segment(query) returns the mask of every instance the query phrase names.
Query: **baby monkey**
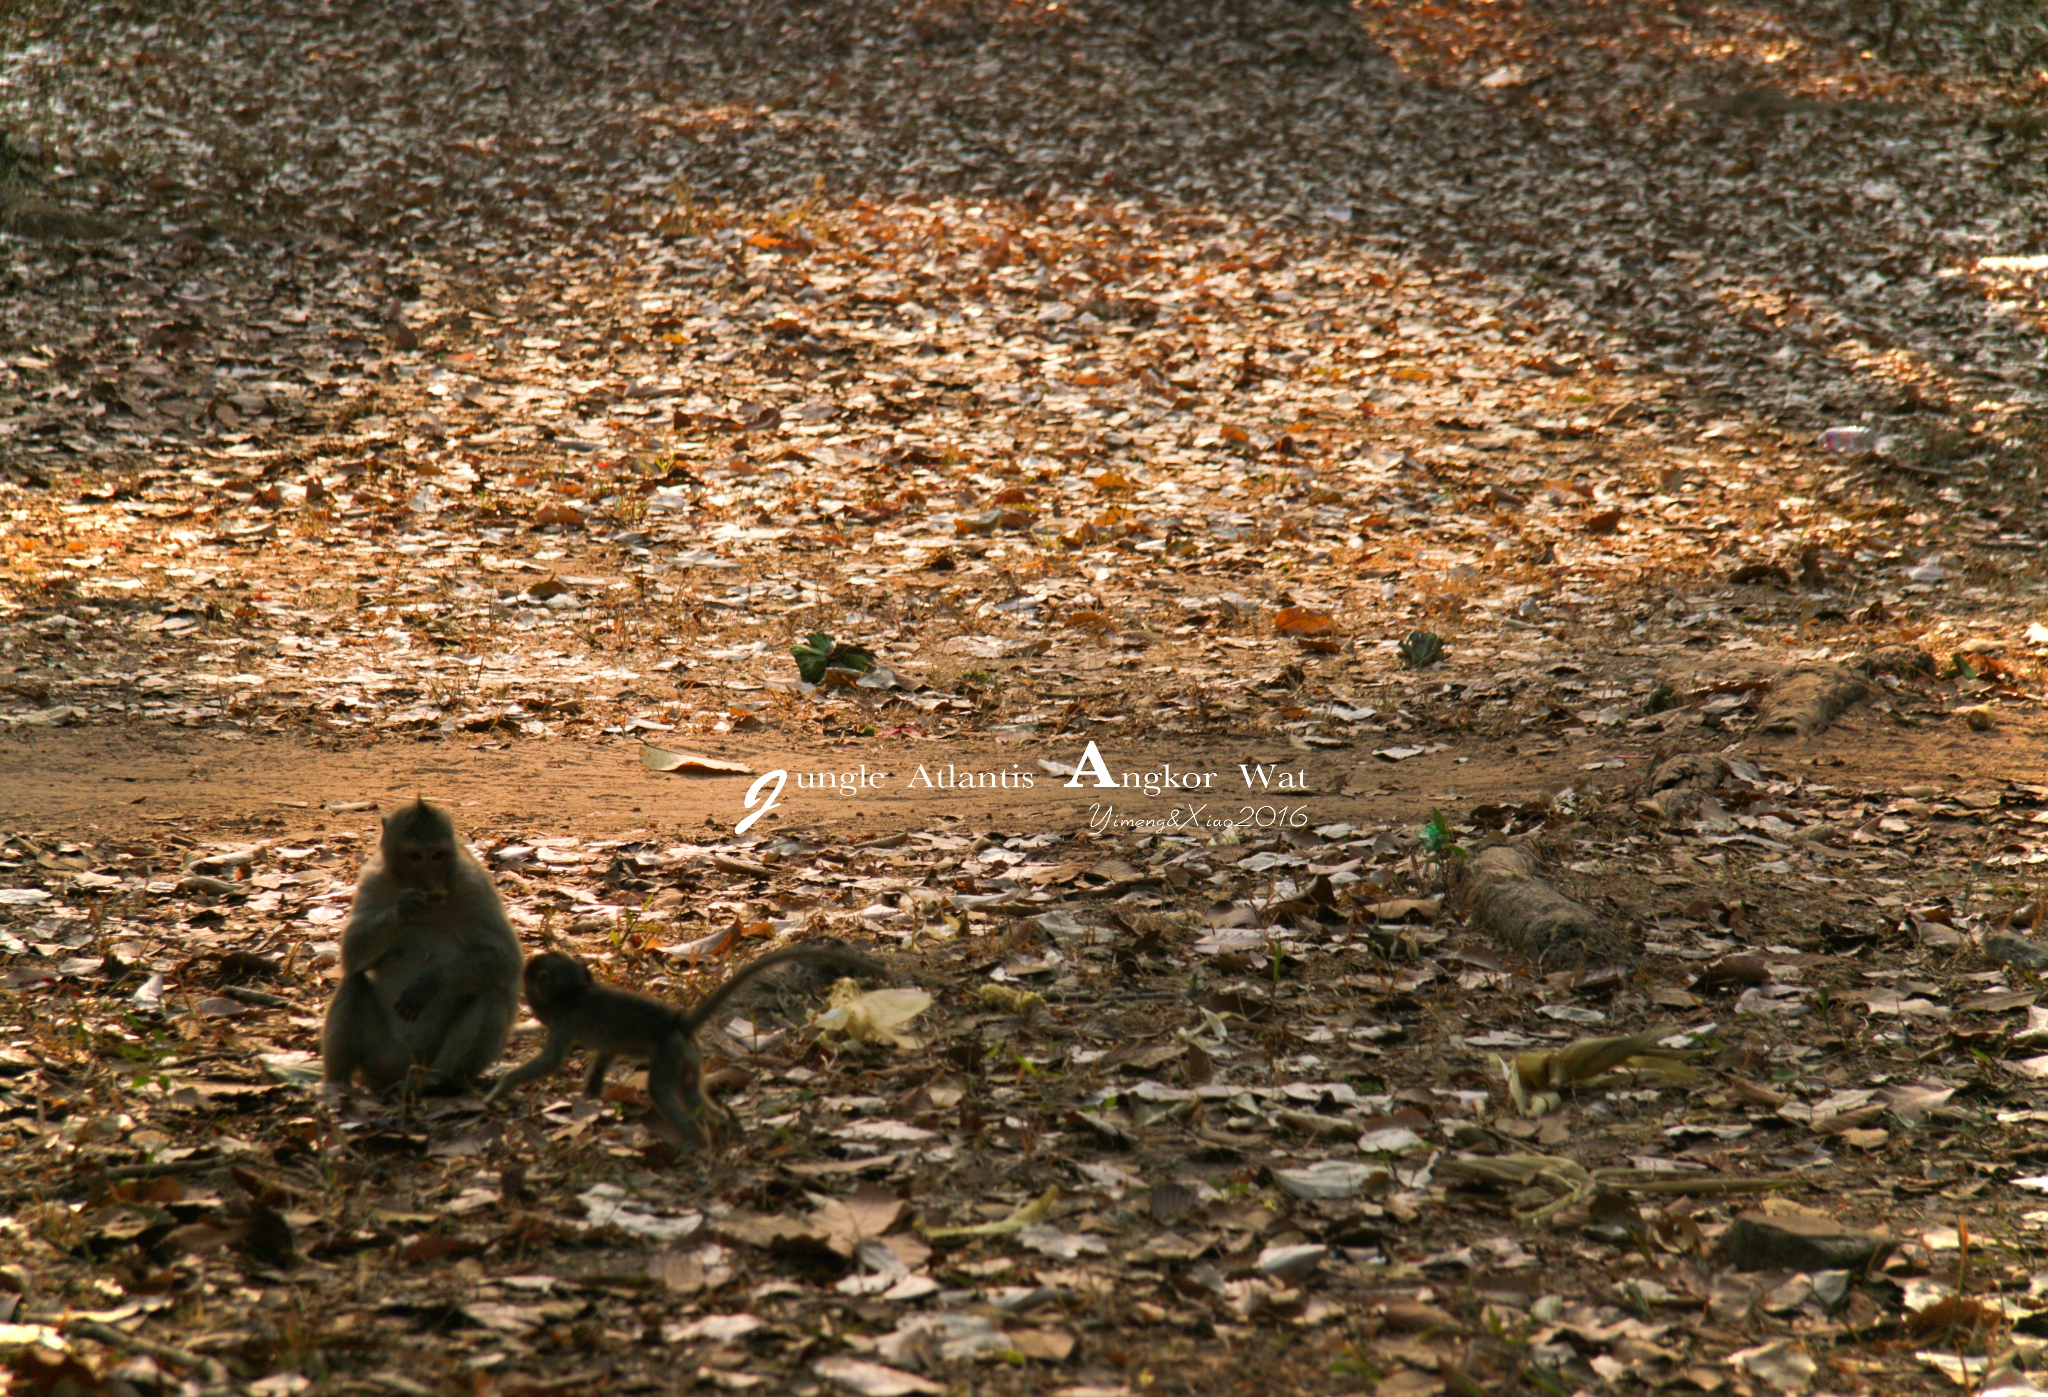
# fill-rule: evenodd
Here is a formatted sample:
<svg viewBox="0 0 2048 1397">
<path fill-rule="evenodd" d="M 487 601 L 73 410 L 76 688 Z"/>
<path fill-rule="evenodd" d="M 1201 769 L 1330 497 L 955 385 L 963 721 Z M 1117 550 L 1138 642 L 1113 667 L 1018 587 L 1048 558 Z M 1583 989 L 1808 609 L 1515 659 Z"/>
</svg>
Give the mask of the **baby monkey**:
<svg viewBox="0 0 2048 1397">
<path fill-rule="evenodd" d="M 738 991 L 766 971 L 792 964 L 819 965 L 857 975 L 881 973 L 882 966 L 849 948 L 821 944 L 801 944 L 773 951 L 742 967 L 691 1010 L 679 1010 L 649 996 L 597 983 L 584 963 L 558 951 L 536 955 L 526 962 L 523 979 L 526 1002 L 549 1031 L 544 1047 L 534 1059 L 506 1074 L 487 1096 L 494 1101 L 512 1089 L 559 1070 L 571 1048 L 583 1047 L 593 1054 L 585 1081 L 585 1095 L 595 1097 L 614 1058 L 624 1057 L 648 1061 L 648 1092 L 660 1117 L 685 1148 L 700 1146 L 706 1138 L 699 1122 L 711 1110 L 702 1088 L 702 1054 L 695 1035 Z"/>
</svg>

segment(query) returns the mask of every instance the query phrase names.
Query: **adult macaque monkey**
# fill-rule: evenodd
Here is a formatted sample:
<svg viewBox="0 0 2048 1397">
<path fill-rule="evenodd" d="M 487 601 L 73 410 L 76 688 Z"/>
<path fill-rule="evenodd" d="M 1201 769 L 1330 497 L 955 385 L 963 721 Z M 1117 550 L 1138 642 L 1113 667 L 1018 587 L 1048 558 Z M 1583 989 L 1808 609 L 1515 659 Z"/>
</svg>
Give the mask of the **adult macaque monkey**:
<svg viewBox="0 0 2048 1397">
<path fill-rule="evenodd" d="M 648 996 L 597 983 L 584 963 L 558 951 L 537 955 L 525 964 L 524 983 L 528 1005 L 549 1030 L 544 1046 L 536 1058 L 504 1075 L 486 1098 L 494 1101 L 514 1088 L 560 1069 L 570 1049 L 581 1046 L 593 1054 L 585 1080 L 585 1095 L 598 1096 L 608 1067 L 620 1056 L 648 1062 L 648 1091 L 657 1112 L 679 1144 L 692 1148 L 704 1142 L 700 1121 L 712 1110 L 702 1088 L 702 1053 L 695 1034 L 741 989 L 765 971 L 793 963 L 819 965 L 857 975 L 881 973 L 882 966 L 848 948 L 819 944 L 801 944 L 768 953 L 745 965 L 690 1010 L 683 1011 Z"/>
<path fill-rule="evenodd" d="M 329 1084 L 349 1085 L 358 1072 L 376 1089 L 413 1076 L 427 1090 L 472 1085 L 502 1053 L 517 1012 L 522 952 L 501 899 L 486 871 L 459 841 L 448 813 L 420 799 L 385 816 L 378 855 L 363 869 L 341 945 L 343 980 L 328 1009 L 323 1035 L 324 1077 Z"/>
</svg>

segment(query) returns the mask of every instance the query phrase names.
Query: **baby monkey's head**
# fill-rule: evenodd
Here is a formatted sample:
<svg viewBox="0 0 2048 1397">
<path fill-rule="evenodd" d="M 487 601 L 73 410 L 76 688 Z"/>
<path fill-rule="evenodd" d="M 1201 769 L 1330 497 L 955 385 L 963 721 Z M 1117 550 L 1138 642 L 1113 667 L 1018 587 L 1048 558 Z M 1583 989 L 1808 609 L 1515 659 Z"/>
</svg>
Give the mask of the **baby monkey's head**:
<svg viewBox="0 0 2048 1397">
<path fill-rule="evenodd" d="M 548 952 L 530 957 L 523 970 L 523 984 L 526 1001 L 537 1017 L 545 1021 L 571 1006 L 589 990 L 594 982 L 590 970 L 577 959 L 559 952 Z"/>
<path fill-rule="evenodd" d="M 450 889 L 456 862 L 456 842 L 452 821 L 445 812 L 421 799 L 398 809 L 383 819 L 381 849 L 386 868 L 401 885 L 446 892 Z"/>
</svg>

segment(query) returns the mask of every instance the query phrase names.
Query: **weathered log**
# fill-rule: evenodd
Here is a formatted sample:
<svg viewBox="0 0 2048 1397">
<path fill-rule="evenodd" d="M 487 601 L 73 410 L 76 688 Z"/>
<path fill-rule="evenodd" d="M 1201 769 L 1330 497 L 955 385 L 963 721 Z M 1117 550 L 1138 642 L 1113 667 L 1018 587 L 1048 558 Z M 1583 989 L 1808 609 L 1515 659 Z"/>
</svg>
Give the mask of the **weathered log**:
<svg viewBox="0 0 2048 1397">
<path fill-rule="evenodd" d="M 1522 849 L 1503 844 L 1482 848 L 1461 863 L 1457 892 L 1473 923 L 1504 948 L 1527 956 L 1543 968 L 1557 968 L 1590 962 L 1627 959 L 1627 942 L 1590 909 L 1567 897 L 1537 875 L 1535 861 Z"/>
<path fill-rule="evenodd" d="M 1782 670 L 1773 680 L 1757 726 L 1759 732 L 1813 737 L 1828 727 L 1849 708 L 1872 697 L 1870 682 L 1844 664 L 1828 662 L 1801 662 Z"/>
</svg>

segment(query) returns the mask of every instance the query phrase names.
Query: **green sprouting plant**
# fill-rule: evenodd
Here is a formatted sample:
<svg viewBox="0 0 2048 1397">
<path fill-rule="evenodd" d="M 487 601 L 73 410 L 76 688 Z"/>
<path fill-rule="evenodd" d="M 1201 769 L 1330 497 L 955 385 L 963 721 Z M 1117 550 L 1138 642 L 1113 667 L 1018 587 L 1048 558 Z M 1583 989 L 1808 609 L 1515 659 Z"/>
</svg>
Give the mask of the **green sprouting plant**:
<svg viewBox="0 0 2048 1397">
<path fill-rule="evenodd" d="M 1433 632 L 1425 630 L 1417 630 L 1410 633 L 1398 646 L 1397 651 L 1405 668 L 1417 670 L 1426 668 L 1444 658 L 1446 652 L 1444 642 L 1440 636 Z"/>
<path fill-rule="evenodd" d="M 1463 856 L 1466 852 L 1462 847 L 1456 844 L 1454 832 L 1440 810 L 1432 809 L 1430 820 L 1420 830 L 1420 842 L 1431 860 L 1440 864 L 1447 862 L 1450 858 Z"/>
</svg>

